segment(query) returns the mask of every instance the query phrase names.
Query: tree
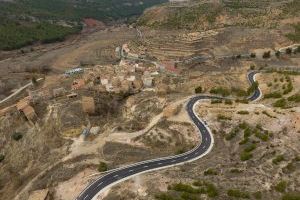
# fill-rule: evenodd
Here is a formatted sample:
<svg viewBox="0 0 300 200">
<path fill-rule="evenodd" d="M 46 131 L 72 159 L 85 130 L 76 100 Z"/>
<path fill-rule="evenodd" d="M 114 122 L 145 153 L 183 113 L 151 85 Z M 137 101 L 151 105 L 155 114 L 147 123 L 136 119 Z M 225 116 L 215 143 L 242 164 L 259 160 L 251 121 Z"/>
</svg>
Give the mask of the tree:
<svg viewBox="0 0 300 200">
<path fill-rule="evenodd" d="M 98 170 L 99 172 L 103 172 L 108 170 L 108 167 L 106 163 L 104 162 L 100 162 L 98 166 Z"/>
<path fill-rule="evenodd" d="M 199 87 L 195 88 L 195 93 L 197 94 L 202 93 L 203 90 L 201 86 L 197 86 Z"/>
<path fill-rule="evenodd" d="M 250 56 L 252 58 L 256 58 L 256 53 L 251 53 Z"/>
<path fill-rule="evenodd" d="M 280 56 L 281 52 L 280 51 L 276 51 L 275 55 L 278 59 Z"/>
<path fill-rule="evenodd" d="M 236 56 L 237 59 L 241 59 L 242 56 L 240 54 Z"/>
<path fill-rule="evenodd" d="M 33 76 L 31 80 L 33 85 L 37 85 L 37 81 L 36 77 Z"/>
<path fill-rule="evenodd" d="M 18 140 L 22 139 L 23 135 L 22 134 L 18 132 L 14 132 L 14 135 L 13 133 L 12 138 L 16 141 L 20 141 Z"/>
<path fill-rule="evenodd" d="M 291 48 L 287 48 L 286 50 L 286 54 L 288 54 L 288 55 L 292 54 L 292 49 Z"/>
<path fill-rule="evenodd" d="M 268 52 L 264 52 L 263 57 L 265 59 L 272 57 L 271 56 L 271 51 L 266 51 Z"/>
<path fill-rule="evenodd" d="M 6 157 L 2 154 L 0 154 L 0 164 L 5 158 Z"/>
<path fill-rule="evenodd" d="M 251 65 L 250 68 L 250 70 L 254 70 L 255 69 L 255 65 Z"/>
</svg>

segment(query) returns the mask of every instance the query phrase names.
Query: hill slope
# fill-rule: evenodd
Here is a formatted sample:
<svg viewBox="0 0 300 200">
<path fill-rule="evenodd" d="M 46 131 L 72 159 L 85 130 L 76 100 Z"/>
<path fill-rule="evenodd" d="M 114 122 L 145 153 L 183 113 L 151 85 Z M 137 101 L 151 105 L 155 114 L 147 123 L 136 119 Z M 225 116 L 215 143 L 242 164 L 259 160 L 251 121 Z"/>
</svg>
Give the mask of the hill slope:
<svg viewBox="0 0 300 200">
<path fill-rule="evenodd" d="M 153 28 L 194 29 L 208 29 L 239 25 L 253 27 L 262 27 L 273 28 L 277 26 L 279 20 L 291 17 L 299 17 L 300 1 L 296 0 L 291 0 L 287 1 L 281 0 L 248 1 L 242 0 L 221 0 L 217 1 L 195 0 L 183 5 L 171 3 L 156 8 L 148 9 L 139 20 L 139 25 L 148 26 Z"/>
<path fill-rule="evenodd" d="M 166 2 L 166 0 L 95 0 L 91 1 L 81 0 L 14 0 L 10 1 L 0 1 L 0 50 L 10 50 L 15 49 L 40 41 L 44 43 L 63 40 L 66 35 L 78 32 L 81 28 L 81 19 L 88 17 L 107 22 L 115 21 L 119 20 L 126 21 L 131 17 L 139 15 L 144 11 L 144 9 L 160 3 Z"/>
</svg>

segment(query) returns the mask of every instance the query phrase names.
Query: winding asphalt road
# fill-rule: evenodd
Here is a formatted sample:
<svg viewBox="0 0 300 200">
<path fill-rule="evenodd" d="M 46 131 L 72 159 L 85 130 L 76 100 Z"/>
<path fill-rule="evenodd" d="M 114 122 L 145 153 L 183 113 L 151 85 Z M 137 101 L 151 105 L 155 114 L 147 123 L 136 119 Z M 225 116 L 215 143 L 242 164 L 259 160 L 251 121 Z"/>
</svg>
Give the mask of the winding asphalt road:
<svg viewBox="0 0 300 200">
<path fill-rule="evenodd" d="M 97 195 L 105 189 L 110 187 L 129 178 L 138 174 L 156 170 L 182 164 L 196 160 L 204 156 L 210 152 L 213 146 L 214 142 L 213 136 L 210 130 L 206 125 L 195 113 L 195 109 L 194 109 L 200 100 L 209 99 L 221 99 L 221 97 L 214 97 L 210 96 L 200 95 L 201 96 L 192 97 L 187 104 L 186 109 L 190 117 L 193 122 L 198 128 L 201 135 L 201 140 L 202 142 L 193 149 L 185 153 L 179 155 L 155 159 L 141 162 L 117 169 L 97 179 L 88 186 L 81 193 L 75 200 L 89 200 L 96 199 Z M 258 88 L 251 97 L 247 98 L 251 101 L 254 101 L 261 97 L 261 90 Z M 248 74 L 248 78 L 250 83 L 254 83 L 257 72 L 253 71 Z"/>
</svg>

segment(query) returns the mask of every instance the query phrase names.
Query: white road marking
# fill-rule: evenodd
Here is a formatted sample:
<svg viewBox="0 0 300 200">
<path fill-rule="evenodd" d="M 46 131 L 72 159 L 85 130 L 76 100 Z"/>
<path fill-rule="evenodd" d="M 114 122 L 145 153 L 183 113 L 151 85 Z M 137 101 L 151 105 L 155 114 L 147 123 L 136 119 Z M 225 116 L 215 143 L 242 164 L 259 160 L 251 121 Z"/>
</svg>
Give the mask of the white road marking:
<svg viewBox="0 0 300 200">
<path fill-rule="evenodd" d="M 133 172 L 133 170 L 129 170 L 129 172 Z"/>
<path fill-rule="evenodd" d="M 176 160 L 172 160 L 171 162 L 176 162 Z"/>
<path fill-rule="evenodd" d="M 84 198 L 84 200 L 87 198 L 88 198 L 89 195 L 86 195 Z"/>
<path fill-rule="evenodd" d="M 119 176 L 117 175 L 114 176 L 115 178 Z"/>
<path fill-rule="evenodd" d="M 188 157 L 184 157 L 184 159 L 188 159 Z"/>
<path fill-rule="evenodd" d="M 158 165 L 162 165 L 162 163 L 158 163 Z"/>
<path fill-rule="evenodd" d="M 98 187 L 104 183 L 102 182 L 100 183 L 99 183 L 97 187 Z"/>
<path fill-rule="evenodd" d="M 147 168 L 149 166 L 144 166 L 144 168 Z"/>
</svg>

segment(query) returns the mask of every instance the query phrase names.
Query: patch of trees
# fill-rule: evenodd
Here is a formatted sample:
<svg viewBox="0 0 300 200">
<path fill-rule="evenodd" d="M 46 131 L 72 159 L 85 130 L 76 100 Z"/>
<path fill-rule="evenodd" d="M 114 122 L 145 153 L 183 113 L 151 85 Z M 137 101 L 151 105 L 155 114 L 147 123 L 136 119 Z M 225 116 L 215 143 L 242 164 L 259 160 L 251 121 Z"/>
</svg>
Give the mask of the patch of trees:
<svg viewBox="0 0 300 200">
<path fill-rule="evenodd" d="M 74 28 L 57 25 L 44 22 L 42 23 L 18 23 L 10 21 L 5 22 L 0 25 L 0 50 L 11 50 L 20 48 L 29 45 L 36 43 L 34 42 L 49 43 L 59 41 L 63 41 L 67 35 L 74 34 L 72 33 L 76 33 L 81 29 L 78 27 Z"/>
</svg>

